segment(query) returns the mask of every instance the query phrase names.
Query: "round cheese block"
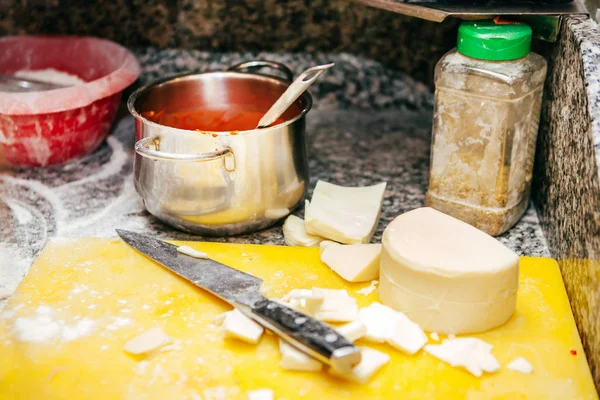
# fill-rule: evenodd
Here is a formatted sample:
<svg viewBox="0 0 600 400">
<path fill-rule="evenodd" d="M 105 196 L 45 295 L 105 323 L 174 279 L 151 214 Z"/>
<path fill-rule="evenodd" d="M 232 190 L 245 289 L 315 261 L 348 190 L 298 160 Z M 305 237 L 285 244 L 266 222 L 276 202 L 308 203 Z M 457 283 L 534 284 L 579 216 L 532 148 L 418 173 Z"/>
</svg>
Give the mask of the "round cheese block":
<svg viewBox="0 0 600 400">
<path fill-rule="evenodd" d="M 404 313 L 424 330 L 448 334 L 460 334 L 486 331 L 505 323 L 516 310 L 519 269 L 519 256 L 492 237 L 468 224 L 431 208 L 419 208 L 401 215 L 391 222 L 385 230 L 382 239 L 383 249 L 381 258 L 379 295 L 382 303 Z"/>
</svg>

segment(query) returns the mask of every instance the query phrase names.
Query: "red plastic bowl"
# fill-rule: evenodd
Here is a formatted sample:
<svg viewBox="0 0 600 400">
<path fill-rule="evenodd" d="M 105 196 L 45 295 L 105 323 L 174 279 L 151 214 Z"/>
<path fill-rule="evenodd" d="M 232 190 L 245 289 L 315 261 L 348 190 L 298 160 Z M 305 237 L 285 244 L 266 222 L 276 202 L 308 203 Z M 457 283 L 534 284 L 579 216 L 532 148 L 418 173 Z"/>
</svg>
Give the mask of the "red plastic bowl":
<svg viewBox="0 0 600 400">
<path fill-rule="evenodd" d="M 113 42 L 91 37 L 51 36 L 18 36 L 0 38 L 0 74 L 11 74 L 22 69 L 36 70 L 50 68 L 76 75 L 87 82 L 81 85 L 41 92 L 16 93 L 0 92 L 0 164 L 15 166 L 44 166 L 62 163 L 87 154 L 96 148 L 108 134 L 118 106 L 122 91 L 137 79 L 140 73 L 139 63 L 128 50 Z"/>
</svg>

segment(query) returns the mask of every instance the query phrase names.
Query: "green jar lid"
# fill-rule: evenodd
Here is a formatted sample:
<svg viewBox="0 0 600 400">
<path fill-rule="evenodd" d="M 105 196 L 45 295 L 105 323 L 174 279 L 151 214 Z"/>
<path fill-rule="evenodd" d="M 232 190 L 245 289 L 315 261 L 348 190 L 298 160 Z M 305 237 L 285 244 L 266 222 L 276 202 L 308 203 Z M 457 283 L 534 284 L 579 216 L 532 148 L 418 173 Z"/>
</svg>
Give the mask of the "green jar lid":
<svg viewBox="0 0 600 400">
<path fill-rule="evenodd" d="M 482 20 L 478 21 L 465 21 L 461 23 L 458 32 L 457 51 L 466 56 L 478 59 L 500 61 L 514 60 L 527 56 L 530 52 L 532 33 L 531 27 L 526 24 L 519 22 L 515 23 L 497 22 L 493 20 Z"/>
</svg>

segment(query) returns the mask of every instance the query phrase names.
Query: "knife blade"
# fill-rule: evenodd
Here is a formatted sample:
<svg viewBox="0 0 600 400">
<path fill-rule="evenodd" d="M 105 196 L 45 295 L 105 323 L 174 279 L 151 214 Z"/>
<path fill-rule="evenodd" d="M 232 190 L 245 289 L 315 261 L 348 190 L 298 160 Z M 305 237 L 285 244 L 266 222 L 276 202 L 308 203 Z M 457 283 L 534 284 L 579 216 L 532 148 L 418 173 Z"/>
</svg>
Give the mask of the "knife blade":
<svg viewBox="0 0 600 400">
<path fill-rule="evenodd" d="M 261 279 L 211 259 L 197 259 L 178 252 L 176 246 L 158 239 L 125 230 L 117 229 L 118 235 L 129 245 L 138 251 L 171 271 L 229 303 L 247 316 L 267 328 L 298 349 L 339 371 L 347 371 L 360 362 L 361 358 L 360 350 L 331 327 L 309 316 L 275 301 L 269 300 L 260 293 Z"/>
</svg>

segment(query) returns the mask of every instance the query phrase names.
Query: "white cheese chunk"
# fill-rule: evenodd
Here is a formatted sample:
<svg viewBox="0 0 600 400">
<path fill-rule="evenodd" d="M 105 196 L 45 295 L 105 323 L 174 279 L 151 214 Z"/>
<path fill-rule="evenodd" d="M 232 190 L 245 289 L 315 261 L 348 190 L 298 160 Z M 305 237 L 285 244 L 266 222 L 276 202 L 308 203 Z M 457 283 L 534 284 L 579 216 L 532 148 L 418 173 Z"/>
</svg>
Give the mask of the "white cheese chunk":
<svg viewBox="0 0 600 400">
<path fill-rule="evenodd" d="M 368 383 L 379 370 L 390 361 L 390 356 L 387 354 L 364 346 L 361 350 L 361 362 L 353 368 L 350 372 L 342 372 L 331 369 L 330 372 L 335 375 L 348 380 L 363 384 Z"/>
<path fill-rule="evenodd" d="M 378 280 L 373 280 L 370 285 L 362 289 L 356 291 L 357 294 L 361 294 L 367 296 L 369 295 L 376 290 L 377 286 L 379 282 Z"/>
<path fill-rule="evenodd" d="M 484 371 L 489 373 L 496 372 L 500 367 L 499 363 L 491 353 L 493 346 L 480 339 L 474 338 L 455 338 L 453 339 L 445 339 L 441 344 L 435 345 L 425 345 L 425 351 L 437 358 L 455 367 L 463 367 L 472 374 L 477 377 L 481 377 Z"/>
<path fill-rule="evenodd" d="M 382 303 L 404 313 L 425 330 L 448 334 L 460 334 L 486 331 L 505 323 L 515 311 L 519 276 L 519 257 L 491 236 L 461 221 L 430 208 L 420 208 L 401 215 L 391 222 L 384 232 L 382 241 L 383 247 L 381 259 L 379 295 Z"/>
<path fill-rule="evenodd" d="M 124 346 L 124 350 L 128 353 L 137 355 L 147 353 L 166 345 L 172 342 L 171 338 L 167 335 L 164 332 L 159 326 L 151 329 L 128 341 Z"/>
<path fill-rule="evenodd" d="M 402 313 L 397 313 L 395 325 L 386 341 L 388 343 L 394 347 L 410 355 L 414 354 L 422 348 L 428 341 L 426 334 L 421 329 L 418 324 L 414 323 Z"/>
<path fill-rule="evenodd" d="M 248 400 L 274 400 L 274 393 L 272 389 L 268 389 L 264 388 L 262 389 L 258 389 L 250 391 L 247 392 Z"/>
<path fill-rule="evenodd" d="M 391 333 L 395 326 L 396 312 L 390 308 L 382 305 L 378 302 L 375 302 L 368 306 L 360 309 L 359 314 L 360 320 L 365 324 L 367 331 L 365 335 L 365 339 L 374 342 L 385 342 Z"/>
<path fill-rule="evenodd" d="M 439 341 L 440 339 L 438 333 L 434 332 L 431 332 L 429 335 L 431 339 L 435 341 Z"/>
<path fill-rule="evenodd" d="M 520 372 L 526 374 L 530 374 L 532 373 L 534 369 L 532 365 L 523 357 L 518 357 L 510 362 L 506 367 L 509 369 Z"/>
<path fill-rule="evenodd" d="M 349 282 L 363 282 L 376 279 L 379 275 L 379 265 L 382 246 L 379 244 L 364 244 L 344 245 L 332 243 L 322 247 L 321 257 L 321 261 L 327 265 L 336 273 Z"/>
<path fill-rule="evenodd" d="M 284 242 L 290 246 L 313 247 L 318 247 L 323 240 L 326 240 L 319 236 L 306 233 L 304 220 L 294 215 L 290 215 L 286 220 L 283 226 Z"/>
<path fill-rule="evenodd" d="M 398 349 L 408 354 L 414 354 L 422 348 L 427 342 L 427 337 L 418 325 L 412 321 L 402 313 L 396 311 L 377 302 L 373 302 L 370 306 L 363 308 L 359 311 L 359 318 L 365 325 L 367 329 L 365 339 L 375 342 L 386 342 Z"/>
<path fill-rule="evenodd" d="M 358 306 L 355 299 L 349 296 L 347 290 L 337 290 L 331 289 L 313 288 L 313 293 L 318 296 L 322 296 L 323 299 L 323 303 L 315 315 L 316 318 L 323 321 L 332 322 L 346 322 L 353 321 L 358 319 Z"/>
<path fill-rule="evenodd" d="M 214 324 L 218 325 L 222 325 L 227 316 L 228 312 L 226 312 L 216 315 L 213 320 Z"/>
<path fill-rule="evenodd" d="M 258 342 L 264 330 L 262 326 L 247 317 L 238 310 L 236 309 L 226 313 L 226 316 L 222 324 L 223 330 L 225 337 L 235 338 L 244 341 L 255 344 Z"/>
<path fill-rule="evenodd" d="M 208 254 L 197 250 L 187 245 L 177 246 L 177 251 L 180 253 L 196 258 L 203 259 L 207 259 L 209 258 Z"/>
<path fill-rule="evenodd" d="M 307 314 L 313 316 L 317 313 L 324 301 L 323 295 L 318 293 L 316 294 L 311 289 L 293 289 L 281 299 L 286 304 L 299 311 Z"/>
<path fill-rule="evenodd" d="M 362 321 L 358 320 L 344 325 L 337 328 L 337 331 L 343 336 L 350 341 L 353 342 L 359 339 L 365 335 L 367 331 L 366 325 Z"/>
<path fill-rule="evenodd" d="M 325 250 L 326 247 L 332 244 L 338 244 L 338 243 L 328 240 L 323 240 L 320 244 L 320 255 L 322 255 Z"/>
<path fill-rule="evenodd" d="M 373 186 L 363 187 L 344 187 L 318 180 L 311 202 L 305 207 L 305 225 L 307 233 L 320 236 L 341 243 L 350 244 L 369 243 L 377 227 L 379 221 L 386 183 L 381 183 Z"/>
<path fill-rule="evenodd" d="M 321 371 L 322 365 L 320 362 L 304 353 L 280 339 L 279 342 L 279 347 L 282 357 L 279 365 L 285 370 L 304 371 Z"/>
</svg>

